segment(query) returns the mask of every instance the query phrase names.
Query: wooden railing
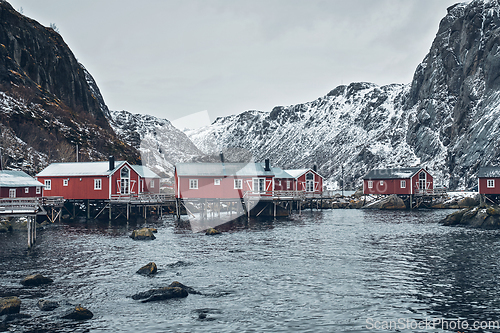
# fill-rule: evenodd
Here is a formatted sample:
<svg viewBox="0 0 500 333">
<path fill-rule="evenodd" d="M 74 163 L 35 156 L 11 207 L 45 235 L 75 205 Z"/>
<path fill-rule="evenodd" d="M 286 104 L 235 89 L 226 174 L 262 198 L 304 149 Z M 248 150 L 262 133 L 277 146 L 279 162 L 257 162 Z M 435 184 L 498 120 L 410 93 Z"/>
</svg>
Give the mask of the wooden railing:
<svg viewBox="0 0 500 333">
<path fill-rule="evenodd" d="M 5 199 L 0 199 L 0 214 L 36 214 L 39 209 L 39 202 L 38 198 L 7 198 Z"/>
<path fill-rule="evenodd" d="M 428 195 L 443 195 L 447 193 L 446 188 L 440 189 L 417 189 L 419 188 L 415 189 L 415 195 L 419 196 Z"/>
<path fill-rule="evenodd" d="M 117 195 L 111 195 L 111 202 L 132 203 L 138 204 L 153 203 L 161 203 L 174 200 L 175 198 L 173 194 L 163 194 L 146 193 L 142 194 L 133 194 L 125 195 L 121 194 Z"/>
<path fill-rule="evenodd" d="M 296 191 L 286 190 L 278 190 L 276 191 L 267 191 L 261 192 L 245 191 L 243 197 L 245 199 L 259 199 L 266 200 L 281 199 L 285 200 L 286 199 L 290 199 L 299 200 L 309 198 L 318 198 L 325 197 L 322 192 L 318 193 L 314 192 Z"/>
</svg>

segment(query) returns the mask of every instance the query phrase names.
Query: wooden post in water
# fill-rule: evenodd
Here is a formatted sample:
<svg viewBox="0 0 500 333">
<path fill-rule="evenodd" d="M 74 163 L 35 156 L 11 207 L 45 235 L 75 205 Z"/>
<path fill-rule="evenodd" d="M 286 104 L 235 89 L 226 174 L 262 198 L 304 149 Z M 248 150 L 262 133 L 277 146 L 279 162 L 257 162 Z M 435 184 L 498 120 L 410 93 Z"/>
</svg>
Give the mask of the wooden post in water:
<svg viewBox="0 0 500 333">
<path fill-rule="evenodd" d="M 29 217 L 28 216 L 27 227 L 28 244 L 28 249 L 30 249 L 32 244 L 31 241 L 31 222 Z"/>
<path fill-rule="evenodd" d="M 108 204 L 109 208 L 108 206 L 109 210 L 109 214 L 108 219 L 111 220 L 112 220 L 112 205 L 110 201 Z"/>
<path fill-rule="evenodd" d="M 276 218 L 276 201 L 274 201 L 274 218 Z"/>
</svg>

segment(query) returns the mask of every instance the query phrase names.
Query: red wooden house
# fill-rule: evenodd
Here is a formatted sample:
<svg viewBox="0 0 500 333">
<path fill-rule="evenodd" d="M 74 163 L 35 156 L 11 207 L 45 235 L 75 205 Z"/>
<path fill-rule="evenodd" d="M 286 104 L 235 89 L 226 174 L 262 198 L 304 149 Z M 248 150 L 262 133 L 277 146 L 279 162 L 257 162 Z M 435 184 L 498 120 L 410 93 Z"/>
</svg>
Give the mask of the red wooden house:
<svg viewBox="0 0 500 333">
<path fill-rule="evenodd" d="M 20 171 L 2 170 L 0 173 L 0 198 L 6 198 L 41 197 L 43 184 L 38 181 L 24 172 Z"/>
<path fill-rule="evenodd" d="M 36 176 L 38 180 L 44 184 L 43 196 L 60 196 L 70 200 L 106 200 L 112 198 L 112 196 L 129 195 L 136 195 L 144 193 L 159 193 L 159 182 L 160 178 L 145 166 L 130 165 L 128 162 L 122 161 L 115 162 L 112 156 L 108 162 L 87 162 L 65 163 L 54 163 L 50 165 L 42 171 Z"/>
<path fill-rule="evenodd" d="M 416 167 L 414 168 L 375 169 L 374 169 L 363 177 L 363 190 L 364 194 L 393 194 L 406 195 L 432 193 L 433 191 L 433 178 L 428 171 L 423 168 Z"/>
<path fill-rule="evenodd" d="M 189 199 L 212 198 L 227 199 L 234 199 L 243 198 L 245 194 L 259 196 L 270 196 L 274 186 L 274 174 L 267 159 L 265 164 L 259 163 L 180 163 L 175 166 L 174 176 L 175 180 L 174 187 L 176 198 Z"/>
<path fill-rule="evenodd" d="M 285 170 L 285 172 L 291 175 L 293 179 L 293 190 L 298 191 L 309 193 L 319 194 L 323 192 L 323 178 L 316 170 L 312 169 L 294 169 L 292 170 Z"/>
<path fill-rule="evenodd" d="M 478 192 L 481 194 L 496 195 L 500 195 L 500 167 L 480 167 L 478 173 Z"/>
</svg>

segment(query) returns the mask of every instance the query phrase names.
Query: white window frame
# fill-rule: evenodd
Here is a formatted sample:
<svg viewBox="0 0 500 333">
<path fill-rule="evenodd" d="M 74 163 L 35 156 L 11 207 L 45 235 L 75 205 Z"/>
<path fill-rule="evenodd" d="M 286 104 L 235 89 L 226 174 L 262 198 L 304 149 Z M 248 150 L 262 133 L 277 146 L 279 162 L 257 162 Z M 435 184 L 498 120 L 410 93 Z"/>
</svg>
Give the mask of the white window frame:
<svg viewBox="0 0 500 333">
<path fill-rule="evenodd" d="M 98 178 L 99 179 L 94 179 L 94 190 L 102 190 L 102 179 Z"/>
<path fill-rule="evenodd" d="M 493 179 L 487 179 L 487 188 L 494 188 L 495 186 L 495 180 Z"/>
<path fill-rule="evenodd" d="M 291 181 L 288 180 L 287 183 L 287 189 L 290 189 Z"/>
<path fill-rule="evenodd" d="M 154 188 L 155 185 L 153 184 L 155 183 L 153 178 L 150 182 L 150 188 Z"/>
<path fill-rule="evenodd" d="M 13 189 L 9 189 L 9 198 L 16 198 L 16 190 L 15 188 Z"/>
<path fill-rule="evenodd" d="M 214 185 L 218 186 L 221 185 L 221 179 L 217 178 L 218 179 L 214 179 Z"/>
<path fill-rule="evenodd" d="M 401 180 L 400 183 L 400 188 L 406 188 L 406 180 Z"/>
<path fill-rule="evenodd" d="M 44 179 L 44 187 L 45 185 L 44 189 L 47 190 L 51 190 L 51 181 L 50 179 L 46 179 L 45 181 Z"/>
<path fill-rule="evenodd" d="M 243 183 L 242 179 L 234 179 L 234 189 L 243 189 Z"/>
<path fill-rule="evenodd" d="M 28 194 L 29 192 L 29 187 L 25 187 L 25 194 Z"/>
<path fill-rule="evenodd" d="M 198 179 L 189 179 L 189 189 L 198 189 Z"/>
<path fill-rule="evenodd" d="M 63 186 L 68 186 L 69 182 L 69 179 L 63 179 Z"/>
<path fill-rule="evenodd" d="M 262 178 L 261 177 L 257 178 L 252 178 L 252 192 L 255 193 L 265 193 L 266 191 L 266 178 Z M 262 188 L 261 190 L 261 185 L 263 185 Z M 257 186 L 258 188 L 256 189 L 255 187 Z"/>
<path fill-rule="evenodd" d="M 36 194 L 41 194 L 41 188 L 42 187 L 38 186 L 36 188 Z"/>
<path fill-rule="evenodd" d="M 369 180 L 367 183 L 368 188 L 371 188 L 369 189 L 373 188 L 373 181 Z"/>
</svg>

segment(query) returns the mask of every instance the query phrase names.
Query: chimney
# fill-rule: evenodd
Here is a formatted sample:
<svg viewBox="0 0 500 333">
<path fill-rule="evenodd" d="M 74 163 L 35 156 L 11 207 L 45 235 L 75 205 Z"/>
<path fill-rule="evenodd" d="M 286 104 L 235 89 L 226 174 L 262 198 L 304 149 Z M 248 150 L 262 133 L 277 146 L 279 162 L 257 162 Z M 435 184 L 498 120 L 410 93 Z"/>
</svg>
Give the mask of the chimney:
<svg viewBox="0 0 500 333">
<path fill-rule="evenodd" d="M 114 156 L 109 156 L 109 168 L 110 172 L 112 170 L 114 170 L 115 166 Z"/>
<path fill-rule="evenodd" d="M 267 171 L 271 171 L 270 166 L 270 161 L 269 159 L 265 159 L 265 169 L 263 170 Z"/>
<path fill-rule="evenodd" d="M 224 156 L 222 152 L 220 152 L 220 157 L 221 163 L 224 163 Z"/>
<path fill-rule="evenodd" d="M 317 164 L 313 165 L 313 171 L 316 172 L 317 172 L 317 165 L 315 165 Z"/>
</svg>

